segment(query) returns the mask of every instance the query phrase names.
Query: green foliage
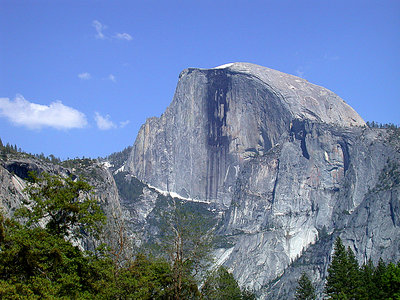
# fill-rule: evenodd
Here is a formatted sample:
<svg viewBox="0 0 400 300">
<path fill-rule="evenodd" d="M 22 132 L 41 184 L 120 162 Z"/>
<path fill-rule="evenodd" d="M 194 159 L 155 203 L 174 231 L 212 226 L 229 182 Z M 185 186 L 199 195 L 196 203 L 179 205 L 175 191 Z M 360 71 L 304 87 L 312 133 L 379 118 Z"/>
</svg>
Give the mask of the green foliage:
<svg viewBox="0 0 400 300">
<path fill-rule="evenodd" d="M 375 268 L 371 260 L 360 268 L 351 249 L 345 249 L 339 237 L 335 242 L 334 252 L 330 266 L 328 268 L 328 275 L 325 287 L 325 292 L 329 299 L 400 299 L 400 261 L 397 265 L 392 263 L 386 265 L 381 259 Z"/>
<path fill-rule="evenodd" d="M 105 217 L 95 198 L 87 196 L 92 188 L 86 182 L 79 180 L 74 180 L 70 177 L 64 178 L 57 176 L 44 173 L 39 177 L 31 173 L 30 183 L 26 189 L 29 199 L 25 204 L 27 205 L 18 211 L 16 215 L 26 218 L 28 227 L 32 225 L 37 226 L 42 222 L 46 222 L 46 230 L 60 236 L 68 236 L 72 233 L 76 237 L 82 236 L 82 232 L 98 233 L 105 222 Z"/>
<path fill-rule="evenodd" d="M 319 240 L 326 241 L 330 236 L 325 225 L 320 229 L 316 229 L 318 230 L 318 238 Z"/>
<path fill-rule="evenodd" d="M 352 299 L 358 295 L 358 290 L 360 282 L 360 273 L 358 264 L 353 253 L 349 247 L 346 252 L 346 250 L 339 236 L 335 241 L 334 252 L 330 266 L 328 268 L 328 273 L 327 282 L 324 290 L 329 297 L 329 299 L 340 299 L 341 297 L 345 297 Z"/>
<path fill-rule="evenodd" d="M 342 293 L 346 290 L 348 290 L 347 285 L 347 280 L 348 264 L 347 253 L 345 248 L 339 236 L 335 241 L 334 252 L 331 263 L 328 269 L 328 273 L 327 282 L 325 287 L 325 291 L 328 296 L 332 299 L 337 299 L 341 293 Z"/>
<path fill-rule="evenodd" d="M 384 267 L 384 271 L 379 278 L 376 278 L 377 282 L 381 289 L 381 294 L 384 298 L 381 299 L 400 299 L 400 261 L 397 265 L 390 263 Z"/>
<path fill-rule="evenodd" d="M 391 123 L 381 123 L 373 121 L 371 122 L 367 121 L 366 124 L 369 128 L 378 128 L 383 129 L 381 128 L 388 129 L 398 129 L 399 127 L 398 125 Z"/>
<path fill-rule="evenodd" d="M 112 164 L 111 170 L 114 171 L 120 168 L 127 160 L 132 150 L 132 146 L 129 146 L 122 150 L 123 151 L 113 153 L 105 158 L 107 160 Z"/>
<path fill-rule="evenodd" d="M 299 300 L 312 300 L 316 299 L 315 288 L 312 283 L 307 274 L 303 273 L 298 281 L 298 285 L 296 289 L 296 291 L 295 298 Z"/>
<path fill-rule="evenodd" d="M 241 291 L 238 284 L 231 273 L 228 272 L 224 267 L 220 267 L 209 275 L 206 280 L 202 288 L 202 293 L 205 299 L 213 299 L 217 300 L 230 299 L 234 300 L 235 299 L 239 300 L 242 299 Z"/>
<path fill-rule="evenodd" d="M 207 220 L 201 215 L 190 207 L 187 207 L 183 202 L 171 200 L 169 207 L 165 210 L 162 216 L 163 227 L 162 246 L 166 254 L 171 267 L 172 274 L 174 295 L 174 299 L 183 299 L 200 296 L 197 287 L 196 276 L 205 270 L 211 259 L 210 255 L 212 247 L 212 232 L 207 232 Z"/>
<path fill-rule="evenodd" d="M 29 228 L 13 221 L 3 219 L 2 225 L 5 235 L 0 242 L 1 251 L 0 254 L 0 298 L 13 298 L 14 294 L 25 296 L 30 299 L 39 296 L 36 298 L 47 298 L 51 296 L 63 297 L 72 296 L 79 294 L 85 285 L 84 278 L 90 275 L 84 270 L 87 264 L 87 260 L 79 249 L 58 235 L 52 235 L 46 230 L 39 227 L 35 228 Z"/>
<path fill-rule="evenodd" d="M 227 271 L 223 265 L 209 274 L 204 282 L 201 292 L 202 293 L 203 299 L 218 300 L 230 299 L 235 300 L 251 300 L 256 299 L 254 294 L 247 289 L 241 290 L 237 282 L 234 278 L 232 274 Z"/>
<path fill-rule="evenodd" d="M 170 228 L 170 235 L 165 234 L 165 238 L 172 237 L 165 249 L 170 245 L 169 260 L 162 258 L 155 259 L 139 254 L 121 264 L 115 263 L 112 250 L 103 246 L 92 252 L 84 252 L 72 244 L 71 235 L 78 238 L 83 230 L 91 230 L 98 233 L 98 223 L 105 218 L 94 200 L 87 196 L 91 188 L 86 182 L 45 174 L 41 177 L 33 176 L 27 190 L 30 199 L 27 207 L 19 212 L 24 224 L 6 218 L 0 213 L 0 299 L 7 299 L 200 299 L 204 297 L 198 289 L 198 284 L 202 279 L 195 280 L 195 275 L 210 252 L 210 239 L 204 237 L 202 230 L 209 227 L 212 222 L 204 227 L 193 213 L 199 207 L 187 207 L 181 203 L 168 210 L 170 218 L 165 223 Z M 227 295 L 220 299 L 255 299 L 253 294 L 247 291 L 241 292 L 232 275 L 221 271 L 219 278 L 220 295 Z M 238 292 L 241 298 L 235 298 Z"/>
<path fill-rule="evenodd" d="M 361 276 L 360 295 L 365 299 L 374 299 L 377 288 L 376 283 L 374 279 L 374 275 L 375 269 L 371 260 L 370 259 L 367 263 L 362 266 L 360 270 L 361 274 Z"/>
<path fill-rule="evenodd" d="M 119 275 L 118 285 L 123 292 L 120 298 L 127 299 L 160 299 L 170 297 L 172 294 L 172 285 L 171 270 L 169 265 L 165 260 L 157 259 L 150 260 L 142 254 L 138 254 L 133 263 L 126 268 L 123 269 Z"/>
<path fill-rule="evenodd" d="M 68 159 L 62 162 L 61 165 L 64 167 L 73 169 L 71 168 L 75 168 L 78 173 L 85 173 L 86 169 L 92 166 L 96 163 L 97 163 L 97 160 L 88 158 L 77 158 L 73 159 Z"/>
<path fill-rule="evenodd" d="M 136 178 L 131 176 L 127 177 L 128 173 L 126 172 L 119 172 L 113 176 L 116 183 L 118 190 L 119 194 L 124 200 L 128 200 L 133 201 L 139 197 L 142 194 L 143 188 L 145 185 Z"/>
<path fill-rule="evenodd" d="M 0 158 L 7 160 L 8 156 L 28 157 L 40 159 L 40 160 L 55 164 L 59 164 L 61 163 L 61 159 L 56 157 L 52 154 L 48 156 L 46 156 L 42 153 L 33 155 L 24 151 L 19 147 L 16 146 L 18 145 L 12 145 L 8 142 L 4 147 L 4 145 L 0 138 Z"/>
<path fill-rule="evenodd" d="M 381 172 L 378 183 L 377 184 L 373 191 L 375 192 L 389 190 L 395 187 L 400 185 L 400 167 L 398 163 L 393 161 L 388 160 L 387 164 L 385 166 Z"/>
</svg>

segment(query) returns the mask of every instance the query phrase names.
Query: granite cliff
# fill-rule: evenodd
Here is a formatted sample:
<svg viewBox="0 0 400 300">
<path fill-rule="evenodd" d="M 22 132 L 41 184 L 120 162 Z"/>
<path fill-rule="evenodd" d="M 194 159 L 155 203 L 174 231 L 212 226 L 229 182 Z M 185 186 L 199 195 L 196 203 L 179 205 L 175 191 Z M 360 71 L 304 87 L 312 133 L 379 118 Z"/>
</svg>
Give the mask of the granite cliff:
<svg viewBox="0 0 400 300">
<path fill-rule="evenodd" d="M 29 172 L 35 172 L 36 174 L 47 173 L 64 177 L 71 176 L 76 178 L 78 176 L 89 183 L 93 188 L 94 196 L 98 201 L 107 218 L 107 223 L 104 229 L 104 234 L 102 242 L 107 242 L 111 247 L 119 242 L 117 233 L 121 224 L 122 216 L 123 212 L 121 208 L 118 190 L 113 177 L 107 167 L 95 160 L 87 159 L 76 159 L 55 164 L 45 160 L 36 158 L 34 156 L 20 152 L 12 152 L 14 153 L 3 154 L 0 160 L 0 208 L 7 217 L 12 217 L 16 209 L 20 207 L 27 196 L 24 190 L 26 188 Z M 93 249 L 99 241 L 89 236 L 77 242 L 82 249 Z"/>
<path fill-rule="evenodd" d="M 248 63 L 233 63 L 210 69 L 187 68 L 180 75 L 174 98 L 162 116 L 149 118 L 139 131 L 134 145 L 101 161 L 81 159 L 54 164 L 20 153 L 0 156 L 0 205 L 8 216 L 22 203 L 28 171 L 47 172 L 53 174 L 83 176 L 93 185 L 109 221 L 106 228 L 111 243 L 117 243 L 122 228 L 136 246 L 154 242 L 160 232 L 160 216 L 172 200 L 183 202 L 187 209 L 200 213 L 209 220 L 218 237 L 214 253 L 216 265 L 225 265 L 242 285 L 254 290 L 260 299 L 292 299 L 298 279 L 303 271 L 307 272 L 317 288 L 318 297 L 322 298 L 323 287 L 336 236 L 340 236 L 346 246 L 350 246 L 361 264 L 370 258 L 376 263 L 380 257 L 386 261 L 398 261 L 400 257 L 400 130 L 395 128 L 387 129 L 369 128 L 358 114 L 333 92 L 297 77 Z M 82 247 L 91 248 L 96 241 L 89 239 L 81 241 Z"/>
<path fill-rule="evenodd" d="M 292 298 L 296 282 L 302 269 L 308 271 L 321 292 L 335 237 L 340 234 L 346 245 L 354 250 L 360 263 L 370 258 L 376 261 L 381 257 L 386 260 L 400 259 L 399 194 L 399 136 L 396 130 L 370 129 L 356 112 L 333 92 L 297 77 L 248 63 L 233 63 L 210 69 L 186 69 L 180 75 L 173 101 L 160 118 L 149 118 L 140 130 L 124 168 L 128 173 L 157 190 L 190 201 L 204 202 L 215 206 L 224 215 L 217 233 L 229 240 L 229 245 L 215 250 L 218 263 L 229 267 L 241 284 L 258 291 L 260 298 Z"/>
<path fill-rule="evenodd" d="M 220 203 L 229 207 L 238 174 L 245 161 L 252 157 L 264 154 L 277 144 L 281 136 L 289 131 L 291 126 L 300 126 L 302 120 L 345 126 L 361 126 L 365 124 L 359 115 L 335 94 L 326 89 L 309 83 L 303 79 L 266 68 L 250 64 L 236 63 L 208 70 L 200 69 L 188 69 L 181 72 L 175 95 L 171 104 L 160 118 L 149 118 L 141 128 L 126 166 L 129 171 L 140 179 L 160 189 L 177 193 L 184 197 Z"/>
</svg>

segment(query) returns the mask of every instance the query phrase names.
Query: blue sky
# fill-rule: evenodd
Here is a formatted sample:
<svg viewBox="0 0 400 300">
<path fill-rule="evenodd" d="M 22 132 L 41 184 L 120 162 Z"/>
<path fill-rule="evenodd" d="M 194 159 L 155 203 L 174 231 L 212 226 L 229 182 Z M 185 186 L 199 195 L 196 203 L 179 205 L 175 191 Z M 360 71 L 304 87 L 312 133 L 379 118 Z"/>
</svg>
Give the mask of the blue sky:
<svg viewBox="0 0 400 300">
<path fill-rule="evenodd" d="M 207 1 L 126 1 L 0 0 L 0 137 L 4 143 L 16 144 L 27 152 L 50 154 L 63 158 L 104 156 L 133 144 L 139 129 L 147 117 L 160 116 L 172 100 L 179 73 L 187 67 L 210 68 L 230 62 L 251 62 L 299 76 L 334 91 L 348 103 L 366 120 L 400 124 L 400 1 L 294 1 L 268 1 Z"/>
</svg>

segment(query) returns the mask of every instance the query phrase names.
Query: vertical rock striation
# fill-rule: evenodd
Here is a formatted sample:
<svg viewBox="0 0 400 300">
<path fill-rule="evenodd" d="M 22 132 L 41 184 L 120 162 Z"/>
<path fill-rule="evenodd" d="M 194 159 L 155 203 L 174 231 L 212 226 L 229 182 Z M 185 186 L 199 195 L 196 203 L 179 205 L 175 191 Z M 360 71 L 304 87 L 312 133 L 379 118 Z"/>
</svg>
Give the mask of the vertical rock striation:
<svg viewBox="0 0 400 300">
<path fill-rule="evenodd" d="M 141 128 L 125 167 L 132 175 L 158 189 L 176 193 L 188 199 L 208 201 L 222 208 L 223 220 L 218 233 L 229 242 L 216 251 L 217 261 L 231 269 L 241 284 L 259 291 L 260 298 L 291 298 L 301 271 L 308 271 L 317 283 L 321 294 L 334 238 L 340 234 L 346 246 L 353 248 L 360 263 L 372 258 L 375 262 L 380 257 L 386 260 L 399 260 L 400 226 L 399 222 L 400 142 L 399 134 L 394 131 L 382 129 L 368 129 L 360 116 L 333 92 L 297 77 L 248 63 L 233 63 L 210 69 L 186 69 L 180 75 L 175 95 L 171 104 L 160 118 L 149 118 Z"/>
<path fill-rule="evenodd" d="M 282 135 L 290 130 L 293 120 L 311 120 L 319 122 L 334 123 L 343 126 L 364 125 L 363 120 L 342 100 L 333 93 L 323 88 L 309 83 L 303 79 L 266 68 L 246 63 L 236 63 L 213 69 L 186 69 L 180 75 L 175 95 L 171 104 L 160 118 L 149 118 L 141 128 L 126 166 L 129 171 L 140 179 L 160 189 L 177 193 L 184 197 L 209 201 L 229 206 L 238 174 L 245 160 L 265 153 L 274 146 Z"/>
</svg>

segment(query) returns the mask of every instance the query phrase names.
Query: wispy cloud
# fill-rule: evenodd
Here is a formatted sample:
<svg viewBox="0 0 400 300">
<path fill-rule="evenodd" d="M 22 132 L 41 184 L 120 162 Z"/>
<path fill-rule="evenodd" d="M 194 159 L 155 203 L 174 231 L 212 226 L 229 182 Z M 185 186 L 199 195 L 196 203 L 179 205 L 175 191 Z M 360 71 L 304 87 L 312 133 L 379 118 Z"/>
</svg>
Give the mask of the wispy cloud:
<svg viewBox="0 0 400 300">
<path fill-rule="evenodd" d="M 103 32 L 107 27 L 108 26 L 104 25 L 98 21 L 96 20 L 95 19 L 92 23 L 92 25 L 95 29 L 96 30 L 96 34 L 95 37 L 99 39 L 105 39 L 106 37 Z"/>
<path fill-rule="evenodd" d="M 96 33 L 95 37 L 98 39 L 103 39 L 101 40 L 108 39 L 116 39 L 121 40 L 130 41 L 133 39 L 131 35 L 128 33 L 115 33 L 115 35 L 114 36 L 108 35 L 106 35 L 105 31 L 108 27 L 97 20 L 93 20 L 92 22 L 92 26 L 95 28 L 96 32 Z"/>
<path fill-rule="evenodd" d="M 95 117 L 94 117 L 98 128 L 101 130 L 106 130 L 113 129 L 117 127 L 114 122 L 112 122 L 109 115 L 103 116 L 98 113 L 99 112 L 95 112 Z"/>
<path fill-rule="evenodd" d="M 23 95 L 17 95 L 13 101 L 8 98 L 0 98 L 0 116 L 3 116 L 16 125 L 24 126 L 30 129 L 40 129 L 44 127 L 49 127 L 57 129 L 65 129 L 82 128 L 86 126 L 87 122 L 85 114 L 71 107 L 63 105 L 61 101 L 52 102 L 50 105 L 43 105 L 30 102 L 24 99 Z"/>
<path fill-rule="evenodd" d="M 92 78 L 90 73 L 85 72 L 83 73 L 78 74 L 78 78 L 80 78 L 82 80 L 88 80 Z"/>
<path fill-rule="evenodd" d="M 121 121 L 120 124 L 120 128 L 123 128 L 129 124 L 131 122 L 128 120 L 124 121 Z"/>
<path fill-rule="evenodd" d="M 116 33 L 116 35 L 114 37 L 117 39 L 131 41 L 133 39 L 131 35 L 127 33 Z"/>
<path fill-rule="evenodd" d="M 109 80 L 113 82 L 116 82 L 116 79 L 114 75 L 112 74 L 111 73 L 108 77 Z"/>
</svg>

